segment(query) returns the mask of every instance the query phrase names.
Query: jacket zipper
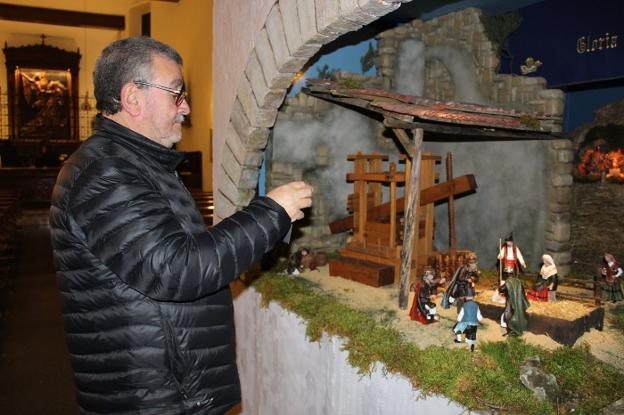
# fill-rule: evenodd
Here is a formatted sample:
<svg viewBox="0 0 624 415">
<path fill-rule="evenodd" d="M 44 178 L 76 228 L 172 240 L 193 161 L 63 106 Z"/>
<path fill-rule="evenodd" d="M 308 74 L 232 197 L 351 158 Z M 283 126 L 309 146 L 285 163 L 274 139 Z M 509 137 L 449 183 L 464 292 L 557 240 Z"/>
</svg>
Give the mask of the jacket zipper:
<svg viewBox="0 0 624 415">
<path fill-rule="evenodd" d="M 178 355 L 177 347 L 175 347 L 175 336 L 172 329 L 171 324 L 167 319 L 163 319 L 163 325 L 165 334 L 167 351 L 168 351 L 168 357 L 170 369 L 172 372 L 173 378 L 179 390 L 181 395 L 185 400 L 189 400 L 188 392 L 182 383 L 178 378 L 176 374 L 176 367 L 175 363 L 173 359 L 174 354 Z"/>
</svg>

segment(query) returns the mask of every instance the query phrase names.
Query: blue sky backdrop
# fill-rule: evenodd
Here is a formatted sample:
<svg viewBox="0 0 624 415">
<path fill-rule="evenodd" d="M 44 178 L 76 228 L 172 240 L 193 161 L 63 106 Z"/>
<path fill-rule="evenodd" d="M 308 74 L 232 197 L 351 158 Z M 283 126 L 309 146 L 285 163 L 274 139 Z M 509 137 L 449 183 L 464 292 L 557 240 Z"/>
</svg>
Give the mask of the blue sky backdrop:
<svg viewBox="0 0 624 415">
<path fill-rule="evenodd" d="M 337 69 L 350 72 L 372 76 L 376 76 L 376 67 L 371 68 L 370 70 L 364 73 L 362 71 L 360 60 L 367 52 L 369 47 L 369 43 L 372 43 L 373 47 L 377 48 L 377 42 L 374 38 L 369 40 L 363 41 L 355 45 L 344 47 L 326 55 L 321 56 L 319 60 L 310 67 L 301 78 L 297 81 L 289 92 L 289 96 L 295 96 L 305 84 L 306 78 L 318 78 L 318 72 L 324 65 L 328 65 L 330 70 Z"/>
</svg>

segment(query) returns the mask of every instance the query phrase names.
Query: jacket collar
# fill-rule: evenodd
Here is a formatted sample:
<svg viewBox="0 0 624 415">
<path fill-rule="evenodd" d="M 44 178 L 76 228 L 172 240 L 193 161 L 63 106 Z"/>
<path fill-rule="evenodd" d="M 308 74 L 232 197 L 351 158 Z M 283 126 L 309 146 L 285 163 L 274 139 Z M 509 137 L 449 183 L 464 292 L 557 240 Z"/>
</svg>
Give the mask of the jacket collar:
<svg viewBox="0 0 624 415">
<path fill-rule="evenodd" d="M 125 146 L 130 147 L 139 154 L 152 159 L 174 170 L 186 157 L 184 153 L 165 147 L 130 129 L 100 114 L 97 114 L 94 129 L 96 134 L 100 133 L 112 139 Z"/>
</svg>

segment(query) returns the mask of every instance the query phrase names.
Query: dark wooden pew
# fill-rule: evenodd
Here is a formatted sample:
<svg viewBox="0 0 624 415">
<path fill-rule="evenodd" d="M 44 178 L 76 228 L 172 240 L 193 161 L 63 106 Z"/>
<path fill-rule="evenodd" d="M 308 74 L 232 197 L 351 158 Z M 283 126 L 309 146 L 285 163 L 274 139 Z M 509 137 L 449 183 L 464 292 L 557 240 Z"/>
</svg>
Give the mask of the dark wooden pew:
<svg viewBox="0 0 624 415">
<path fill-rule="evenodd" d="M 214 200 L 212 192 L 206 192 L 198 190 L 192 190 L 191 193 L 195 201 L 197 207 L 200 212 L 201 213 L 205 223 L 209 227 L 213 225 L 214 209 Z"/>
<path fill-rule="evenodd" d="M 0 188 L 0 315 L 4 313 L 6 301 L 11 289 L 12 277 L 16 273 L 18 250 L 18 223 L 21 211 L 21 204 L 18 193 L 11 189 Z"/>
</svg>

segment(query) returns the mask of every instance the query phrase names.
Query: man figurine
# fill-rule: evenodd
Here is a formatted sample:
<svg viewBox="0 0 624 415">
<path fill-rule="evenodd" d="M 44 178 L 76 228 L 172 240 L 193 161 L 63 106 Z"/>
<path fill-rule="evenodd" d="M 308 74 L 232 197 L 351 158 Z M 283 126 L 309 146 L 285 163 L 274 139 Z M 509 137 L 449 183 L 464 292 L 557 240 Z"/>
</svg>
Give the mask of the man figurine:
<svg viewBox="0 0 624 415">
<path fill-rule="evenodd" d="M 316 265 L 313 260 L 313 257 L 309 248 L 304 247 L 298 250 L 291 255 L 290 255 L 287 267 L 287 273 L 290 275 L 298 275 L 306 269 L 312 270 L 316 269 Z"/>
<path fill-rule="evenodd" d="M 624 299 L 624 294 L 622 286 L 622 276 L 624 275 L 624 271 L 613 255 L 609 253 L 605 253 L 603 257 L 604 265 L 601 269 L 602 282 L 603 282 L 602 296 L 604 301 L 610 301 L 614 303 L 623 299 Z"/>
<path fill-rule="evenodd" d="M 307 248 L 303 248 L 298 250 L 289 256 L 287 267 L 287 275 L 299 275 L 303 271 L 302 260 L 303 257 L 308 255 L 308 251 Z"/>
<path fill-rule="evenodd" d="M 473 296 L 467 296 L 458 315 L 456 324 L 453 329 L 456 336 L 455 343 L 462 343 L 462 334 L 465 335 L 466 342 L 470 347 L 471 351 L 474 351 L 476 342 L 476 337 L 478 325 L 483 319 L 478 304 L 473 301 Z"/>
<path fill-rule="evenodd" d="M 432 301 L 434 287 L 439 284 L 444 282 L 444 279 L 435 279 L 433 270 L 430 268 L 426 268 L 421 283 L 416 284 L 415 289 L 415 296 L 409 313 L 411 320 L 415 320 L 423 324 L 429 324 L 439 320 L 436 309 L 436 304 Z"/>
<path fill-rule="evenodd" d="M 557 297 L 555 297 L 558 284 L 558 279 L 557 268 L 552 257 L 545 253 L 542 257 L 542 262 L 543 264 L 540 270 L 540 274 L 537 276 L 537 280 L 532 289 L 527 290 L 526 294 L 529 299 L 537 301 L 555 301 Z"/>
<path fill-rule="evenodd" d="M 235 338 L 232 295 L 228 285 L 273 247 L 288 231 L 292 222 L 303 217 L 302 209 L 311 205 L 312 188 L 301 181 L 278 187 L 208 230 L 191 196 L 176 173 L 176 168 L 185 156 L 171 147 L 182 138 L 182 123 L 190 111 L 182 77 L 182 59 L 174 49 L 149 37 L 134 37 L 115 41 L 104 49 L 94 68 L 94 92 L 99 110 L 93 135 L 80 146 L 64 164 L 58 176 L 51 201 L 50 222 L 55 264 L 62 303 L 65 332 L 74 373 L 80 413 L 97 414 L 219 415 L 240 402 L 241 394 L 235 356 Z"/>
<path fill-rule="evenodd" d="M 470 252 L 466 257 L 466 263 L 457 269 L 451 281 L 445 291 L 441 304 L 444 309 L 449 309 L 451 304 L 455 304 L 458 312 L 460 311 L 464 300 L 468 296 L 472 297 L 475 293 L 475 284 L 479 277 L 480 272 L 478 268 L 477 260 L 477 256 L 474 252 Z"/>
<path fill-rule="evenodd" d="M 521 336 L 528 326 L 528 319 L 526 311 L 530 305 L 526 297 L 522 282 L 514 275 L 512 275 L 501 283 L 499 290 L 505 297 L 505 308 L 501 318 L 501 327 L 508 329 L 505 335 L 510 334 Z"/>
<path fill-rule="evenodd" d="M 512 233 L 511 233 L 505 237 L 505 243 L 502 247 L 497 257 L 502 263 L 502 279 L 505 280 L 512 275 L 517 275 L 519 272 L 519 264 L 523 270 L 527 268 L 524 259 L 520 250 L 514 242 Z"/>
</svg>

